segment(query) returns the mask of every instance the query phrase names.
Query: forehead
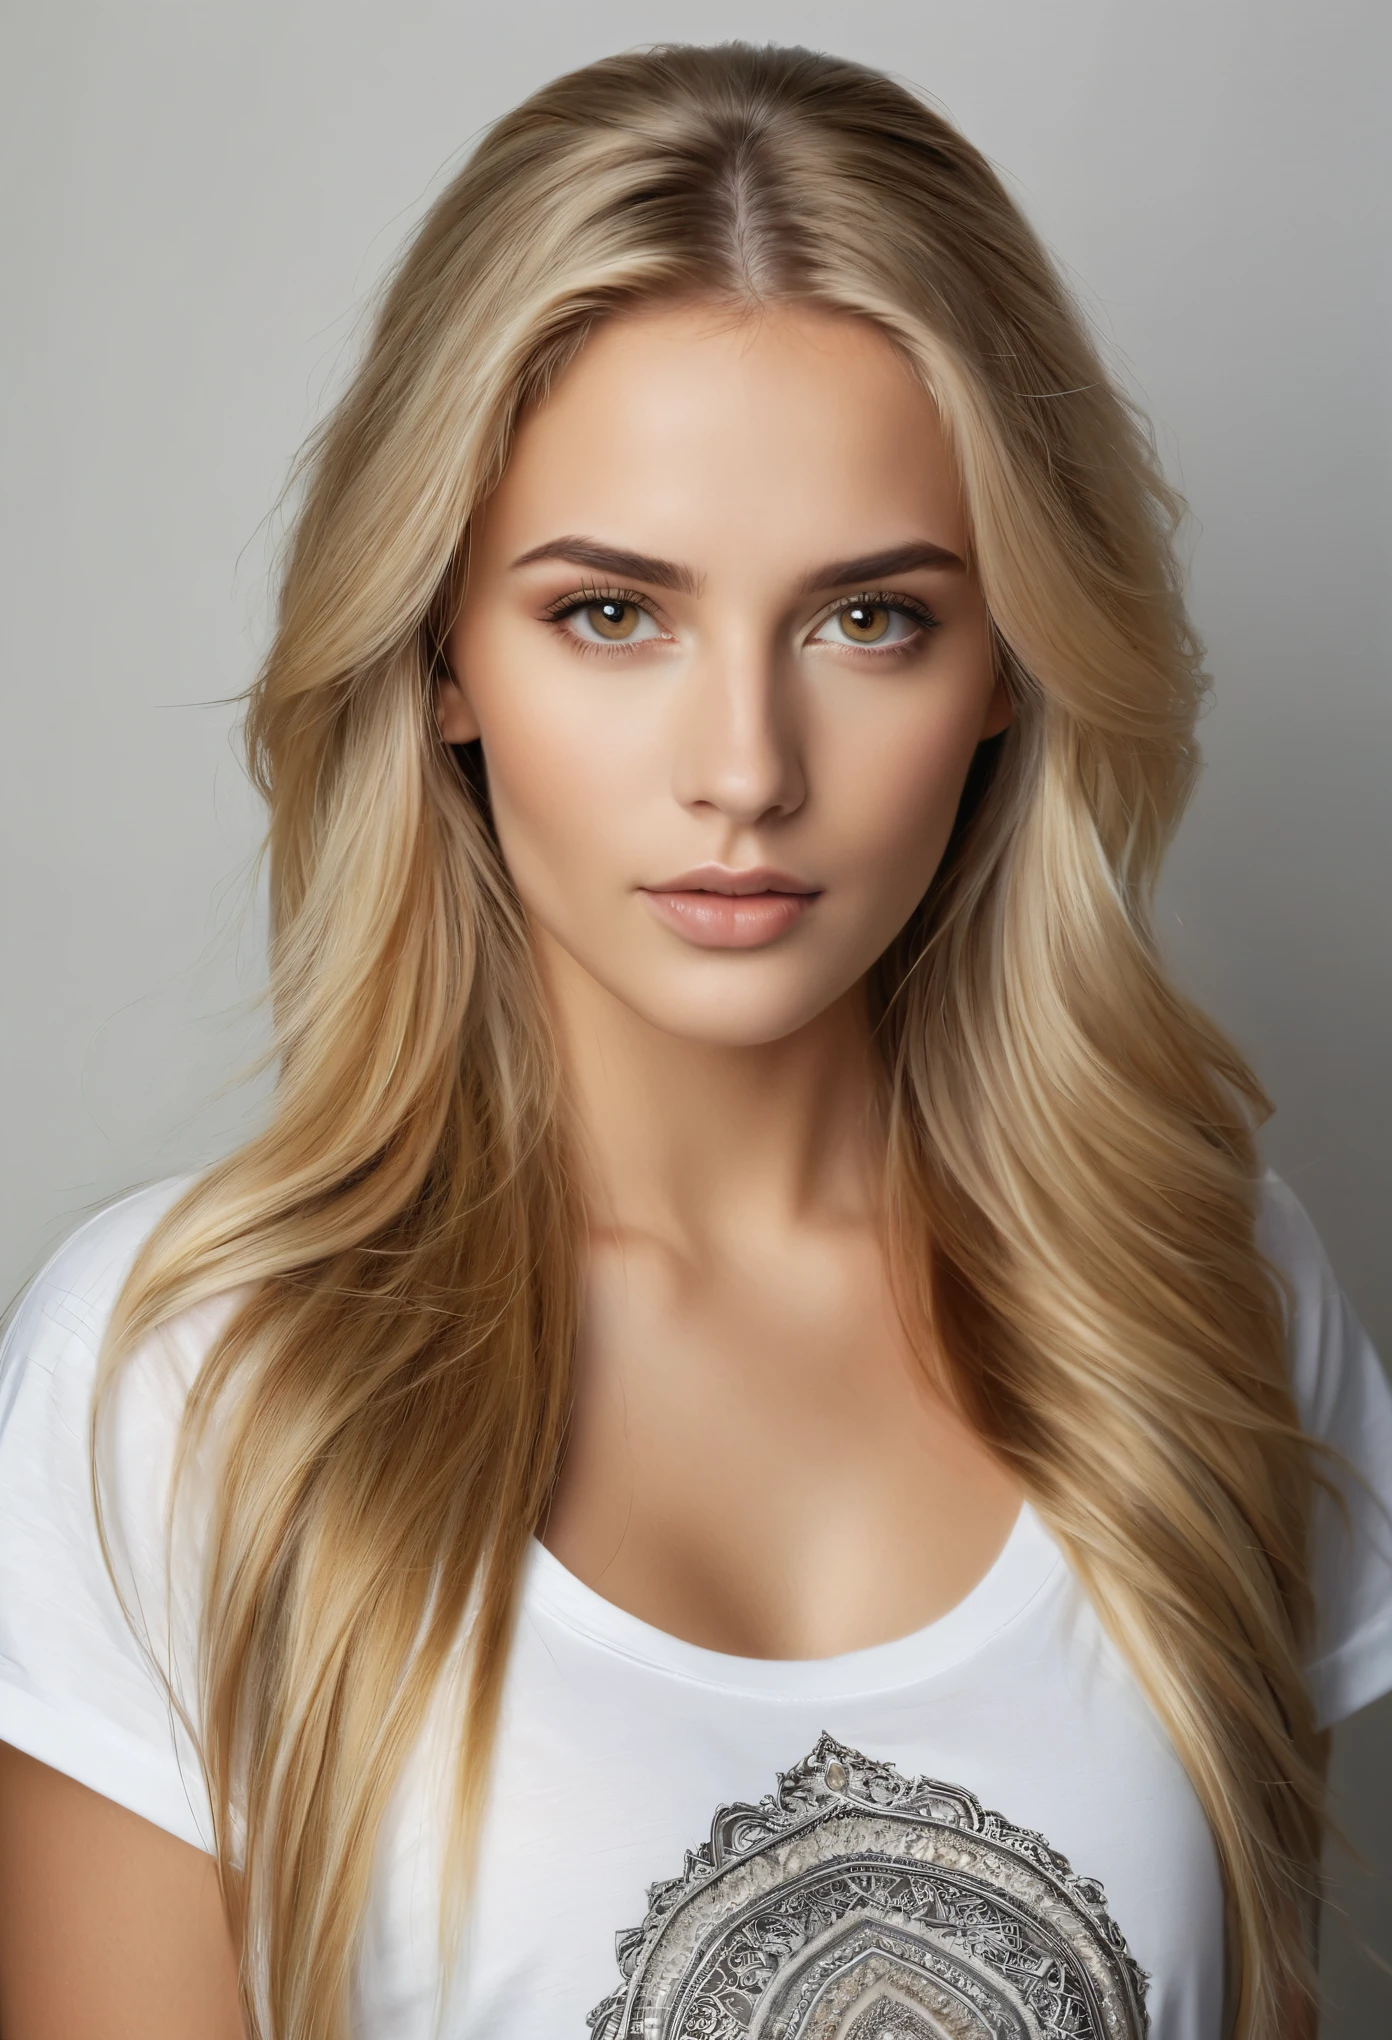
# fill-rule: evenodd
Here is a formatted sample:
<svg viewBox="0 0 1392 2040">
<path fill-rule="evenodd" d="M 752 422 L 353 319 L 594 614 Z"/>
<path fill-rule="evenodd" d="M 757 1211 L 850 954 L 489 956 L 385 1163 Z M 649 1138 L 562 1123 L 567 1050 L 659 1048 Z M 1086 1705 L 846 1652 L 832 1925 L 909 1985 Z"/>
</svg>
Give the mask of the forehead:
<svg viewBox="0 0 1392 2040">
<path fill-rule="evenodd" d="M 600 326 L 542 404 L 524 420 L 485 520 L 484 550 L 514 556 L 562 532 L 578 532 L 689 563 L 699 570 L 800 571 L 811 559 L 846 557 L 919 537 L 963 553 L 965 541 L 957 475 L 932 399 L 885 335 L 865 318 L 807 307 L 774 307 L 741 317 L 709 305 L 682 305 L 623 314 Z"/>
</svg>

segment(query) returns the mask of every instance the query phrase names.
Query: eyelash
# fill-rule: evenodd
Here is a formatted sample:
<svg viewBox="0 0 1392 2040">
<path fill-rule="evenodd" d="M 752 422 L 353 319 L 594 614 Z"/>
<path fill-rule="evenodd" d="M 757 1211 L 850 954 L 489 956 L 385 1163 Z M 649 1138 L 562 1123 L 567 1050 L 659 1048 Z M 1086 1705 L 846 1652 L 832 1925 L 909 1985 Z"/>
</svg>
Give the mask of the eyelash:
<svg viewBox="0 0 1392 2040">
<path fill-rule="evenodd" d="M 940 620 L 928 606 L 912 596 L 886 591 L 869 591 L 838 601 L 814 622 L 813 631 L 820 630 L 839 613 L 859 607 L 884 609 L 911 618 L 925 635 L 940 628 Z M 544 621 L 561 630 L 570 617 L 597 603 L 629 603 L 657 622 L 649 602 L 640 592 L 618 587 L 585 587 L 558 599 L 541 613 Z M 876 659 L 902 658 L 918 646 L 919 640 L 915 637 L 884 647 L 847 645 L 836 648 Z M 639 647 L 622 643 L 601 644 L 567 633 L 572 647 L 584 654 L 625 657 Z"/>
<path fill-rule="evenodd" d="M 603 603 L 629 603 L 657 622 L 648 600 L 639 592 L 618 587 L 596 588 L 587 586 L 557 600 L 542 612 L 542 620 L 562 631 L 568 618 L 593 605 Z M 639 647 L 618 642 L 605 644 L 582 639 L 572 632 L 566 632 L 567 637 L 572 648 L 585 655 L 598 655 L 604 657 L 629 655 Z"/>
<path fill-rule="evenodd" d="M 924 638 L 940 628 L 940 619 L 925 603 L 914 597 L 885 590 L 873 591 L 867 590 L 853 597 L 838 601 L 819 618 L 813 627 L 815 633 L 839 614 L 855 608 L 881 609 L 907 617 L 917 624 Z M 847 644 L 835 648 L 873 658 L 886 660 L 905 657 L 921 648 L 921 638 L 914 636 L 895 644 L 882 647 Z"/>
</svg>

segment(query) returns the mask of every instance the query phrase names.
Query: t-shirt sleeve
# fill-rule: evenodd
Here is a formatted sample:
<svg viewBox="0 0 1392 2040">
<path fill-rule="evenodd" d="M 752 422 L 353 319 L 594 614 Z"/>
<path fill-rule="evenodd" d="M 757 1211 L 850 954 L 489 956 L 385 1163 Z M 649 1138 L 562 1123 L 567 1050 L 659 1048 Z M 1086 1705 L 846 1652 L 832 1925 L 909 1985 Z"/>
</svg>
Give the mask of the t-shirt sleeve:
<svg viewBox="0 0 1392 2040">
<path fill-rule="evenodd" d="M 0 1738 L 197 1847 L 211 1848 L 211 1823 L 191 1715 L 197 1596 L 190 1551 L 181 1570 L 169 1564 L 166 1510 L 184 1400 L 217 1312 L 194 1313 L 140 1350 L 123 1373 L 102 1439 L 104 1520 L 119 1592 L 99 1542 L 90 1468 L 90 1421 L 98 1355 L 107 1319 L 142 1239 L 182 1185 L 142 1193 L 103 1213 L 69 1241 L 22 1298 L 0 1349 Z"/>
<path fill-rule="evenodd" d="M 1341 1289 L 1309 1217 L 1288 1187 L 1273 1175 L 1266 1176 L 1258 1240 L 1289 1286 L 1288 1348 L 1295 1396 L 1306 1433 L 1332 1449 L 1322 1469 L 1337 1491 L 1316 1496 L 1312 1561 L 1318 1633 L 1310 1676 L 1321 1726 L 1330 1726 L 1392 1689 L 1392 1389 L 1370 1340 Z"/>
</svg>

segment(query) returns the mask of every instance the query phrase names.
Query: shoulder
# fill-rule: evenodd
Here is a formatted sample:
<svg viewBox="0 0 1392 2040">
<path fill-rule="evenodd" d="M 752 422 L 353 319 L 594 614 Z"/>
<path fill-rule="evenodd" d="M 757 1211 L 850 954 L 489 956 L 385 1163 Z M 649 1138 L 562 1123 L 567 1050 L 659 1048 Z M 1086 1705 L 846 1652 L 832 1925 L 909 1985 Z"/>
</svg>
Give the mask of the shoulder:
<svg viewBox="0 0 1392 2040">
<path fill-rule="evenodd" d="M 1262 1253 L 1278 1268 L 1299 1297 L 1309 1298 L 1334 1284 L 1327 1253 L 1311 1220 L 1295 1193 L 1273 1170 L 1267 1170 L 1258 1183 L 1257 1240 Z"/>
<path fill-rule="evenodd" d="M 117 1301 L 144 1242 L 193 1179 L 178 1177 L 148 1187 L 100 1211 L 74 1232 L 35 1277 L 13 1311 L 0 1350 L 0 1551 L 10 1556 L 18 1544 L 90 1549 L 92 1533 L 93 1420 L 103 1341 Z M 127 1356 L 104 1407 L 98 1460 L 113 1546 L 154 1552 L 160 1509 L 167 1498 L 190 1387 L 235 1298 L 220 1295 L 161 1326 Z"/>
<path fill-rule="evenodd" d="M 74 1507 L 84 1492 L 94 1390 L 104 1336 L 117 1300 L 144 1241 L 190 1180 L 172 1179 L 141 1190 L 100 1211 L 72 1233 L 21 1295 L 8 1320 L 0 1350 L 0 1478 L 8 1490 L 10 1506 L 26 1495 L 37 1506 L 41 1482 L 56 1505 L 64 1495 Z M 189 1380 L 187 1368 L 170 1369 L 167 1341 L 151 1342 L 123 1375 L 120 1417 L 123 1430 L 135 1425 L 148 1449 L 157 1430 L 170 1453 Z"/>
<path fill-rule="evenodd" d="M 70 1234 L 30 1283 L 11 1316 L 7 1348 L 13 1344 L 13 1334 L 22 1324 L 31 1326 L 46 1316 L 61 1316 L 71 1337 L 99 1346 L 114 1304 L 141 1248 L 157 1223 L 190 1185 L 192 1177 L 170 1178 L 129 1194 L 95 1214 Z"/>
<path fill-rule="evenodd" d="M 11 1312 L 0 1351 L 0 1535 L 14 1530 L 16 1505 L 26 1503 L 33 1518 L 55 1517 L 65 1504 L 77 1515 L 86 1512 L 90 1422 L 101 1349 L 115 1304 L 145 1240 L 188 1185 L 188 1178 L 160 1182 L 110 1205 L 78 1228 L 40 1270 Z M 147 1454 L 158 1431 L 171 1446 L 190 1381 L 188 1339 L 172 1341 L 162 1334 L 146 1342 L 122 1376 L 119 1421 L 122 1432 L 139 1431 Z"/>
<path fill-rule="evenodd" d="M 1292 1386 L 1305 1429 L 1314 1436 L 1327 1438 L 1340 1427 L 1340 1405 L 1359 1378 L 1381 1384 L 1377 1358 L 1342 1289 L 1314 1223 L 1292 1189 L 1270 1170 L 1259 1184 L 1257 1246 L 1281 1279 L 1286 1303 L 1288 1357 Z"/>
<path fill-rule="evenodd" d="M 1287 1302 L 1287 1345 L 1291 1381 L 1302 1426 L 1320 1449 L 1312 1534 L 1311 1577 L 1317 1612 L 1316 1649 L 1309 1671 L 1321 1725 L 1331 1725 L 1392 1688 L 1392 1390 L 1373 1345 L 1340 1285 L 1314 1225 L 1291 1189 L 1272 1174 L 1262 1184 L 1257 1243 L 1282 1280 Z"/>
<path fill-rule="evenodd" d="M 0 1352 L 0 1429 L 6 1425 L 25 1375 L 36 1368 L 49 1374 L 92 1375 L 112 1311 L 143 1243 L 158 1222 L 188 1186 L 190 1178 L 174 1178 L 142 1189 L 101 1210 L 74 1231 L 27 1286 L 9 1315 Z"/>
<path fill-rule="evenodd" d="M 94 1505 L 92 1419 L 99 1358 L 111 1312 L 143 1243 L 188 1183 L 181 1179 L 154 1186 L 107 1208 L 77 1230 L 33 1280 L 11 1317 L 0 1356 L 0 1738 L 201 1847 L 211 1831 L 186 1724 L 195 1692 L 200 1551 L 190 1544 L 186 1567 L 170 1568 L 166 1510 L 188 1386 L 214 1330 L 213 1304 L 172 1323 L 141 1344 L 122 1372 L 99 1456 L 104 1507 L 100 1526 Z"/>
</svg>

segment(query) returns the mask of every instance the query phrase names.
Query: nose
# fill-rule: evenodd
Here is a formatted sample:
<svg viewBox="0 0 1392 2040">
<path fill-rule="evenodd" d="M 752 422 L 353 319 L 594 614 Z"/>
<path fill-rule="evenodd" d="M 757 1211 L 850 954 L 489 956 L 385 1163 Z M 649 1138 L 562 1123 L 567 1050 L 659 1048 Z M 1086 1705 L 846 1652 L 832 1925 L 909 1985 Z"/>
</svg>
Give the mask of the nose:
<svg viewBox="0 0 1392 2040">
<path fill-rule="evenodd" d="M 710 809 L 744 827 L 793 814 L 807 797 L 802 735 L 791 676 L 783 675 L 775 647 L 728 639 L 692 663 L 679 693 L 674 732 L 674 792 L 684 806 Z"/>
</svg>

